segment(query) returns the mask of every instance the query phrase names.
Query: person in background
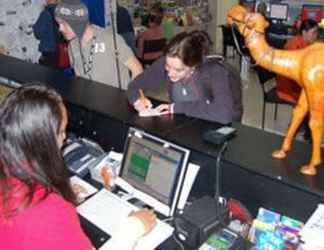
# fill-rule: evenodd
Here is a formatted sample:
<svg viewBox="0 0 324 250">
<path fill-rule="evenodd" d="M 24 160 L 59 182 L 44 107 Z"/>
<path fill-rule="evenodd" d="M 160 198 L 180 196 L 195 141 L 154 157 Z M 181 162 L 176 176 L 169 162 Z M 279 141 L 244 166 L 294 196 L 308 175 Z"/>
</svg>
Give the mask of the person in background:
<svg viewBox="0 0 324 250">
<path fill-rule="evenodd" d="M 75 195 L 70 185 L 68 170 L 65 165 L 60 149 L 65 138 L 65 132 L 67 124 L 67 111 L 61 96 L 52 89 L 45 86 L 34 84 L 18 88 L 8 95 L 0 107 L 0 189 L 0 241 L 5 244 L 4 248 L 12 250 L 31 250 L 44 249 L 49 250 L 64 249 L 89 250 L 94 249 L 81 227 L 75 206 Z M 115 249 L 132 249 L 138 238 L 150 231 L 156 223 L 156 216 L 151 210 L 143 209 L 136 212 L 132 212 L 129 217 L 120 223 L 120 232 L 113 237 Z"/>
<path fill-rule="evenodd" d="M 145 41 L 162 39 L 164 38 L 163 32 L 160 26 L 162 19 L 162 17 L 158 15 L 150 15 L 148 19 L 148 29 L 138 35 L 137 42 L 138 53 L 138 57 L 141 59 L 149 60 L 153 60 L 157 59 L 163 55 L 163 50 L 156 52 L 145 53 L 143 54 L 144 47 L 144 43 Z"/>
<path fill-rule="evenodd" d="M 120 84 L 122 89 L 126 89 L 130 80 L 129 70 L 131 73 L 131 77 L 134 78 L 144 70 L 141 65 L 120 35 L 116 34 L 116 42 L 118 46 L 118 56 L 115 51 L 112 29 L 107 30 L 94 25 L 89 25 L 89 19 L 88 10 L 86 6 L 78 0 L 61 0 L 57 6 L 55 12 L 55 18 L 59 25 L 59 30 L 69 42 L 69 46 L 68 50 L 71 66 L 74 68 L 76 75 L 106 84 L 119 87 L 116 58 L 117 55 L 120 69 Z"/>
<path fill-rule="evenodd" d="M 41 54 L 39 61 L 40 64 L 48 66 L 56 67 L 58 63 L 58 53 L 57 46 L 59 38 L 59 29 L 54 17 L 54 13 L 57 2 L 57 0 L 46 0 L 44 8 L 40 14 L 36 22 L 33 26 L 34 35 L 39 41 L 39 46 L 38 48 Z"/>
<path fill-rule="evenodd" d="M 225 124 L 235 121 L 240 121 L 242 114 L 241 89 L 241 81 L 238 74 L 230 70 L 217 60 L 210 60 L 206 58 L 209 50 L 210 40 L 206 32 L 198 31 L 194 31 L 190 33 L 181 33 L 174 37 L 168 45 L 166 51 L 166 55 L 155 62 L 132 82 L 129 85 L 127 92 L 128 99 L 137 111 L 141 112 L 151 105 L 151 101 L 140 95 L 141 91 L 157 88 L 160 83 L 167 85 L 168 92 L 171 102 L 167 104 L 162 104 L 156 109 L 163 114 L 175 113 L 217 122 Z"/>
<path fill-rule="evenodd" d="M 300 24 L 300 30 L 299 34 L 287 40 L 286 44 L 284 45 L 284 49 L 289 50 L 301 49 L 306 47 L 310 45 L 316 41 L 318 34 L 318 25 L 316 21 L 309 19 L 305 19 Z M 279 98 L 295 106 L 299 98 L 301 92 L 301 88 L 298 83 L 292 80 L 282 76 L 278 75 L 276 84 L 276 91 Z M 307 115 L 300 127 L 299 131 L 302 135 L 305 140 L 310 140 L 311 136 L 310 133 L 310 129 L 308 125 L 309 116 Z"/>
<path fill-rule="evenodd" d="M 117 3 L 117 31 L 124 39 L 126 43 L 132 50 L 135 55 L 136 53 L 136 42 L 134 30 L 132 22 L 130 15 L 128 11 L 125 7 L 121 6 Z"/>
<path fill-rule="evenodd" d="M 301 49 L 306 47 L 310 45 L 316 41 L 318 33 L 318 25 L 316 21 L 309 19 L 302 21 L 300 28 L 300 33 L 292 38 L 288 39 L 284 46 L 284 49 L 289 50 Z M 285 101 L 293 104 L 294 106 L 297 102 L 301 91 L 301 87 L 297 83 L 292 80 L 285 77 L 279 75 L 277 78 L 277 89 L 276 87 L 278 97 Z"/>
</svg>

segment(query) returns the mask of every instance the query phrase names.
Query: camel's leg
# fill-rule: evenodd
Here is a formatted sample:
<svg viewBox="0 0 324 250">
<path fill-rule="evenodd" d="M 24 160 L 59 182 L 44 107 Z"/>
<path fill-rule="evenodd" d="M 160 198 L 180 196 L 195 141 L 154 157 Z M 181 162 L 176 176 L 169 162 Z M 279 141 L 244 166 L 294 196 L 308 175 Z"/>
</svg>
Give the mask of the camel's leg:
<svg viewBox="0 0 324 250">
<path fill-rule="evenodd" d="M 286 157 L 287 152 L 290 150 L 292 142 L 299 127 L 306 115 L 308 110 L 308 104 L 306 99 L 306 95 L 304 89 L 303 89 L 300 96 L 297 104 L 293 111 L 292 119 L 280 150 L 275 150 L 272 154 L 273 157 L 278 159 L 282 159 Z"/>
<path fill-rule="evenodd" d="M 314 100 L 310 100 L 310 118 L 309 125 L 311 130 L 312 138 L 312 154 L 311 159 L 308 165 L 303 166 L 300 171 L 304 174 L 311 175 L 316 175 L 317 172 L 315 167 L 319 165 L 321 162 L 321 144 L 323 128 L 324 96 L 320 98 L 311 98 Z"/>
</svg>

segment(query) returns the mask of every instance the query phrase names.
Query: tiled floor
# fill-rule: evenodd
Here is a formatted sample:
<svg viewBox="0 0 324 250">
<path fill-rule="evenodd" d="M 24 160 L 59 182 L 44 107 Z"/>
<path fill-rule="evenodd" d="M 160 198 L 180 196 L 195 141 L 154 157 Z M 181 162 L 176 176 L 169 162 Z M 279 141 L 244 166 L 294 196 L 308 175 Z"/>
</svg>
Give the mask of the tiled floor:
<svg viewBox="0 0 324 250">
<path fill-rule="evenodd" d="M 242 123 L 249 126 L 255 127 L 261 129 L 262 121 L 262 106 L 263 102 L 262 97 L 262 90 L 260 85 L 257 80 L 257 77 L 253 69 L 251 68 L 244 73 L 240 73 L 243 80 L 242 92 L 243 94 L 243 104 L 244 110 Z M 265 123 L 265 130 L 281 134 L 285 134 L 289 123 L 291 118 L 292 108 L 287 105 L 279 105 L 278 108 L 277 118 L 278 119 L 274 120 L 274 104 L 266 104 Z M 232 59 L 227 59 L 227 61 L 234 65 L 239 71 L 240 67 L 237 56 Z M 274 86 L 275 81 L 271 82 Z"/>
</svg>

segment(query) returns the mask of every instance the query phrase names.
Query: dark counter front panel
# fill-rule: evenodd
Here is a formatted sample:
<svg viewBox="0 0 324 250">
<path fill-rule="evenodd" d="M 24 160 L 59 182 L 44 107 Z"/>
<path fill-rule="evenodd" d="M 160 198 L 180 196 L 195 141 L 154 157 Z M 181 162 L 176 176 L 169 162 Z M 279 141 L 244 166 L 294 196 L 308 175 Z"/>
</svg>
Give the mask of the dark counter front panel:
<svg viewBox="0 0 324 250">
<path fill-rule="evenodd" d="M 127 133 L 128 127 L 135 126 L 155 135 L 185 147 L 191 150 L 190 160 L 202 166 L 192 191 L 191 197 L 198 197 L 205 194 L 213 195 L 215 183 L 215 171 L 216 159 L 219 148 L 204 142 L 201 136 L 204 131 L 222 126 L 220 124 L 208 122 L 179 115 L 147 118 L 140 118 L 128 104 L 124 91 L 99 83 L 80 78 L 66 77 L 62 72 L 7 56 L 0 55 L 0 76 L 22 83 L 33 81 L 44 82 L 51 85 L 61 93 L 68 106 L 70 117 L 69 129 L 81 136 L 89 137 L 98 141 L 107 151 L 112 147 L 121 153 Z M 222 178 L 222 194 L 227 197 L 234 197 L 246 204 L 255 213 L 259 206 L 263 206 L 299 219 L 305 219 L 316 207 L 317 203 L 323 202 L 324 192 L 324 168 L 323 164 L 319 167 L 317 176 L 313 177 L 305 176 L 299 173 L 299 167 L 309 161 L 311 149 L 310 144 L 299 142 L 294 143 L 292 150 L 286 160 L 276 160 L 271 157 L 272 151 L 280 147 L 283 137 L 239 124 L 233 124 L 237 129 L 237 136 L 229 142 L 228 148 L 222 160 L 221 170 Z"/>
</svg>

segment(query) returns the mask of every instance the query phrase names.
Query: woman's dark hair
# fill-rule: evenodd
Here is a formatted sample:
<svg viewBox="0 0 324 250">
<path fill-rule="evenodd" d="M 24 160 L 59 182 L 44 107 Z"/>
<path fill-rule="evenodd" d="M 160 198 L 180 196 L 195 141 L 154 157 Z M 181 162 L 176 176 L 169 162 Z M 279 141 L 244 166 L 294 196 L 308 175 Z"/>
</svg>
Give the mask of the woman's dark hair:
<svg viewBox="0 0 324 250">
<path fill-rule="evenodd" d="M 63 117 L 63 102 L 62 97 L 54 90 L 41 84 L 31 84 L 19 88 L 11 92 L 0 106 L 0 189 L 2 200 L 0 200 L 8 216 L 22 210 L 30 205 L 33 199 L 36 190 L 41 186 L 45 188 L 44 198 L 51 192 L 56 192 L 68 201 L 75 202 L 75 196 L 69 184 L 69 175 L 59 148 L 57 142 L 57 138 Z M 10 182 L 13 177 L 26 184 L 27 190 L 20 204 L 13 208 L 8 205 L 14 194 Z"/>
<path fill-rule="evenodd" d="M 302 31 L 307 31 L 315 27 L 318 27 L 318 23 L 314 20 L 310 19 L 307 19 L 303 20 L 300 26 L 300 33 L 304 32 Z"/>
<path fill-rule="evenodd" d="M 202 31 L 195 31 L 188 33 L 185 32 L 180 33 L 172 39 L 169 43 L 166 48 L 166 56 L 173 57 L 177 57 L 187 66 L 191 67 L 196 66 L 202 63 L 204 56 L 208 54 L 210 45 L 211 45 L 211 40 L 206 32 Z"/>
<path fill-rule="evenodd" d="M 203 53 L 204 55 L 208 55 L 209 54 L 210 46 L 212 46 L 213 43 L 210 37 L 206 31 L 198 30 L 194 30 L 196 31 L 192 31 L 191 34 L 192 36 L 197 38 L 199 41 L 202 47 Z"/>
<path fill-rule="evenodd" d="M 151 23 L 156 24 L 154 25 L 158 26 L 160 25 L 162 21 L 162 17 L 158 15 L 149 15 L 148 20 L 149 25 Z"/>
</svg>

